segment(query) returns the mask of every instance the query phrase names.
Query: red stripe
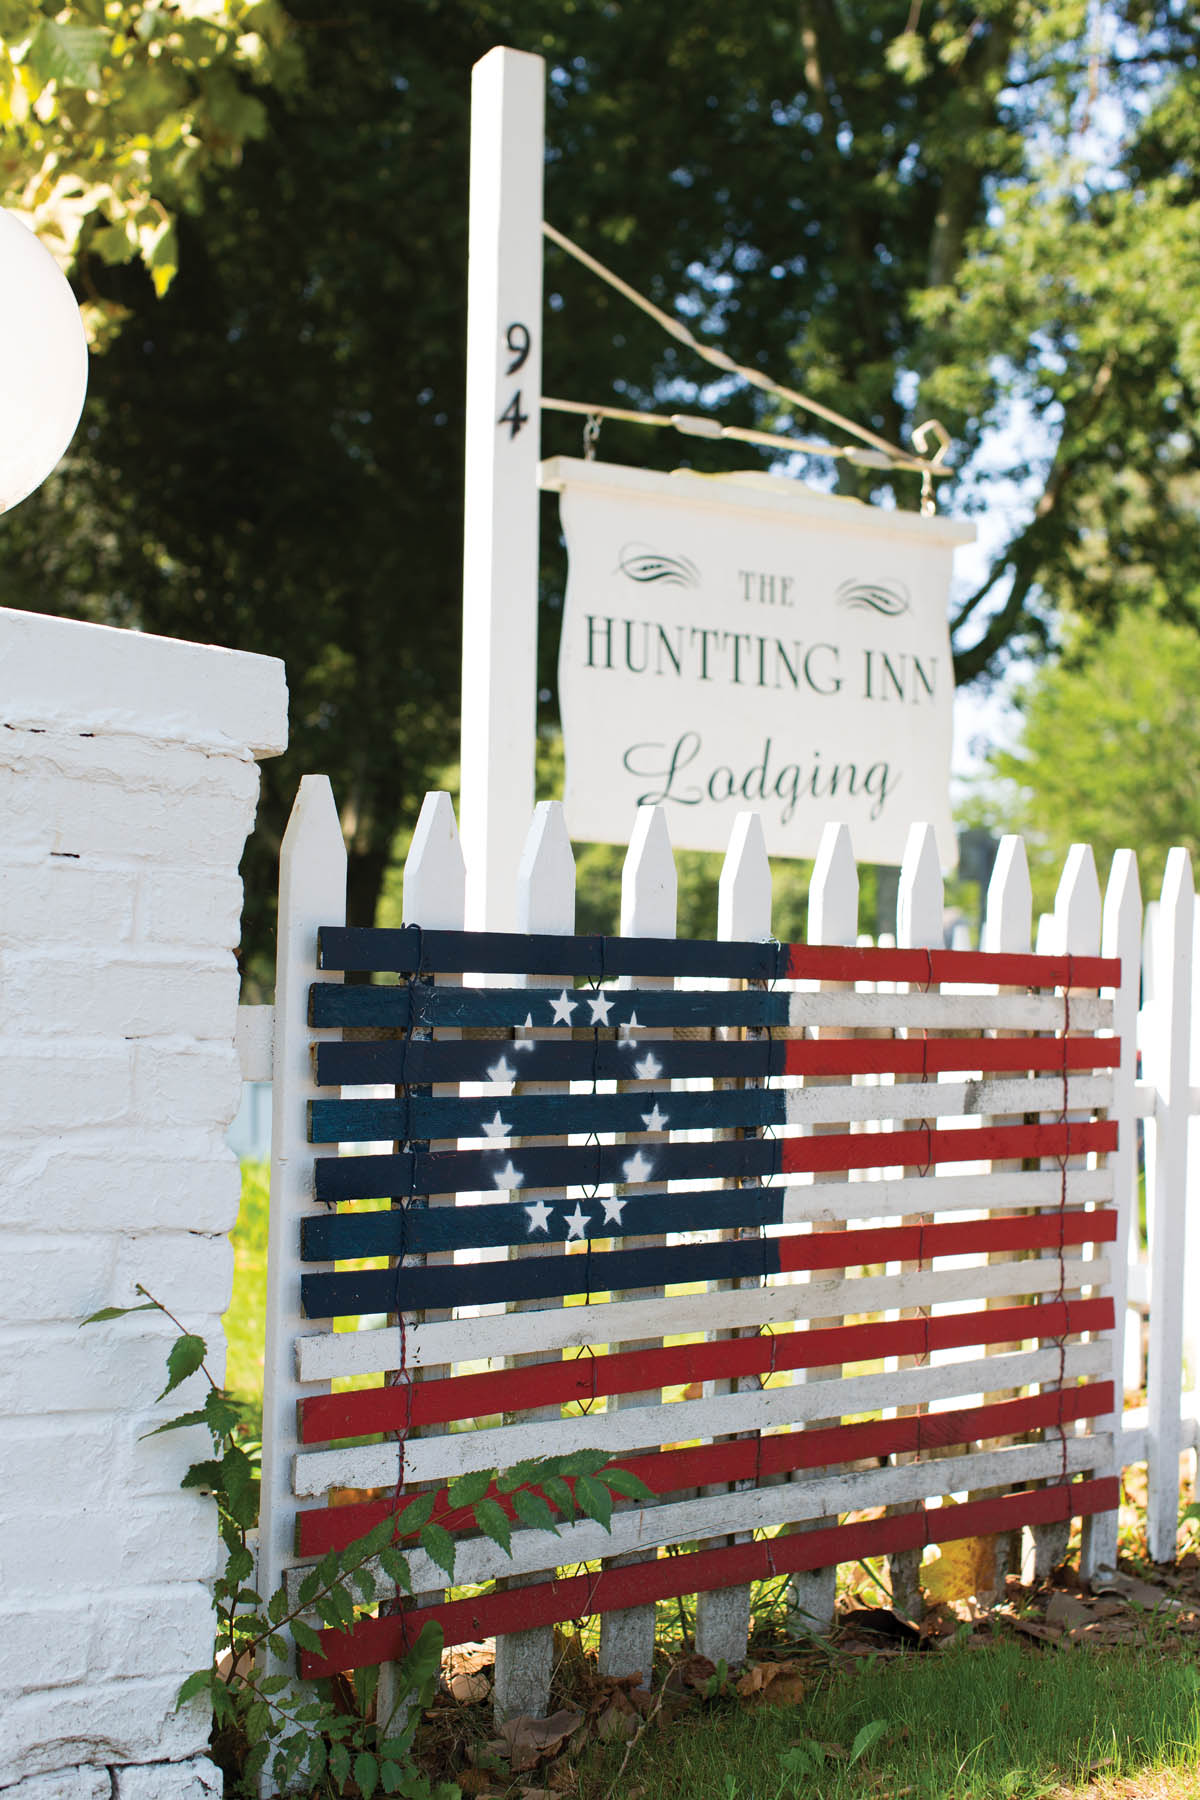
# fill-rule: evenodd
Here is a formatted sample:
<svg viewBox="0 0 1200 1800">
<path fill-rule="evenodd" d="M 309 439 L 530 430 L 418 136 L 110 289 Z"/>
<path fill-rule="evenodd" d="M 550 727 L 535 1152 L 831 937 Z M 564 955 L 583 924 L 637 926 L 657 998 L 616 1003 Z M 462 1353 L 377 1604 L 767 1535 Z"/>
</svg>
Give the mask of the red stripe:
<svg viewBox="0 0 1200 1800">
<path fill-rule="evenodd" d="M 958 1314 L 814 1329 L 594 1356 L 589 1353 L 566 1361 L 312 1397 L 299 1404 L 302 1443 L 386 1432 L 405 1432 L 416 1427 L 621 1393 L 876 1359 L 891 1355 L 921 1355 L 929 1351 L 1111 1329 L 1114 1319 L 1112 1299 L 1100 1298 Z M 846 1234 L 827 1234 L 840 1245 Z"/>
<path fill-rule="evenodd" d="M 1109 1382 L 1062 1389 L 978 1407 L 847 1425 L 792 1430 L 619 1460 L 619 1465 L 640 1477 L 656 1496 L 725 1481 L 759 1481 L 766 1476 L 809 1468 L 825 1468 L 865 1457 L 915 1453 L 996 1438 L 1108 1414 L 1114 1407 L 1114 1385 Z M 377 1501 L 311 1508 L 298 1513 L 298 1555 L 315 1558 L 343 1548 L 410 1503 L 410 1493 Z M 432 1519 L 455 1532 L 473 1527 L 472 1509 L 449 1507 L 444 1488 L 436 1498 Z M 517 1518 L 511 1498 L 493 1487 L 488 1492 L 512 1520 Z"/>
<path fill-rule="evenodd" d="M 836 1233 L 792 1233 L 777 1240 L 780 1273 L 855 1267 L 891 1262 L 925 1262 L 940 1256 L 1064 1247 L 1116 1241 L 1117 1215 L 1110 1208 L 1093 1212 L 1071 1211 L 994 1216 L 981 1220 L 866 1228 Z"/>
<path fill-rule="evenodd" d="M 950 1129 L 923 1128 L 918 1130 L 871 1133 L 838 1133 L 814 1137 L 788 1138 L 781 1141 L 782 1173 L 791 1173 L 883 1167 L 892 1165 L 924 1167 L 963 1161 L 1065 1156 L 1093 1151 L 1109 1151 L 1117 1148 L 1117 1126 L 1115 1121 Z M 917 1110 L 919 1096 L 914 1089 L 913 1110 Z"/>
<path fill-rule="evenodd" d="M 1121 1044 L 1119 1037 L 1070 1036 L 1060 1037 L 1041 1036 L 1032 1038 L 935 1037 L 900 1039 L 790 1039 L 785 1045 L 785 1073 L 793 1075 L 850 1075 L 862 1073 L 933 1074 L 952 1071 L 1057 1072 L 1119 1067 Z"/>
<path fill-rule="evenodd" d="M 350 1634 L 327 1629 L 320 1634 L 325 1655 L 300 1654 L 300 1675 L 310 1679 L 402 1658 L 428 1621 L 440 1623 L 448 1646 L 692 1593 L 739 1585 L 783 1574 L 964 1538 L 1113 1510 L 1119 1503 L 1119 1483 L 1113 1477 L 1027 1491 L 949 1508 L 925 1508 L 860 1523 L 784 1535 L 767 1540 L 648 1560 L 587 1575 L 537 1584 L 362 1621 Z"/>
<path fill-rule="evenodd" d="M 922 988 L 947 983 L 1036 988 L 1114 988 L 1120 985 L 1120 959 L 1085 956 L 1023 954 L 932 949 L 792 945 L 787 946 L 786 978 L 837 981 L 902 981 Z"/>
</svg>

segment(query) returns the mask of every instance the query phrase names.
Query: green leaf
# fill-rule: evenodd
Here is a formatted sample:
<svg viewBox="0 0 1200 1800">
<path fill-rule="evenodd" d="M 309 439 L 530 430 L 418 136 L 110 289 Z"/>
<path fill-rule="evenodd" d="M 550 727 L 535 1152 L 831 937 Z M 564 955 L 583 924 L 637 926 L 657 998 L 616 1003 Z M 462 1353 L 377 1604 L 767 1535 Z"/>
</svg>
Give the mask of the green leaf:
<svg viewBox="0 0 1200 1800">
<path fill-rule="evenodd" d="M 553 1460 L 562 1476 L 592 1475 L 606 1466 L 609 1460 L 607 1453 L 598 1451 L 580 1450 Z"/>
<path fill-rule="evenodd" d="M 329 1772 L 341 1788 L 349 1776 L 351 1767 L 350 1752 L 344 1743 L 338 1742 L 333 1745 L 329 1754 Z"/>
<path fill-rule="evenodd" d="M 414 1498 L 393 1521 L 393 1537 L 414 1536 L 429 1519 L 434 1506 L 436 1495 L 432 1491 Z"/>
<path fill-rule="evenodd" d="M 165 1422 L 145 1433 L 141 1434 L 142 1439 L 184 1428 L 207 1424 L 207 1418 L 204 1409 L 191 1411 Z"/>
<path fill-rule="evenodd" d="M 652 1491 L 640 1477 L 625 1469 L 605 1467 L 599 1477 L 609 1489 L 625 1497 L 636 1499 L 651 1497 Z"/>
<path fill-rule="evenodd" d="M 271 1709 L 265 1701 L 258 1700 L 253 1702 L 246 1712 L 243 1721 L 243 1727 L 247 1737 L 252 1744 L 257 1742 L 266 1735 L 271 1721 Z"/>
<path fill-rule="evenodd" d="M 543 1496 L 525 1488 L 520 1488 L 513 1494 L 513 1504 L 518 1517 L 526 1526 L 549 1531 L 557 1535 L 558 1529 L 554 1515 Z"/>
<path fill-rule="evenodd" d="M 455 1561 L 455 1541 L 450 1532 L 438 1524 L 430 1523 L 423 1528 L 420 1534 L 420 1545 L 430 1559 L 449 1576 L 453 1577 Z"/>
<path fill-rule="evenodd" d="M 583 1511 L 607 1529 L 611 1529 L 610 1524 L 613 1505 L 612 1497 L 607 1487 L 592 1476 L 584 1474 L 578 1477 L 575 1484 L 576 1500 Z"/>
<path fill-rule="evenodd" d="M 496 1484 L 499 1491 L 506 1494 L 510 1493 L 516 1488 L 538 1478 L 545 1465 L 542 1459 L 526 1459 L 502 1472 L 496 1479 Z M 552 1468 L 556 1465 L 551 1463 Z"/>
<path fill-rule="evenodd" d="M 298 1647 L 311 1654 L 319 1655 L 323 1654 L 323 1645 L 317 1632 L 307 1623 L 299 1619 L 292 1619 L 290 1626 L 292 1635 Z"/>
<path fill-rule="evenodd" d="M 272 1624 L 278 1625 L 286 1615 L 289 1609 L 288 1595 L 285 1587 L 281 1586 L 272 1595 L 268 1604 L 267 1611 L 268 1617 Z"/>
<path fill-rule="evenodd" d="M 167 1384 L 157 1398 L 160 1400 L 201 1368 L 206 1355 L 206 1342 L 197 1335 L 185 1333 L 175 1339 L 168 1353 L 167 1362 L 168 1379 Z"/>
<path fill-rule="evenodd" d="M 301 1583 L 298 1594 L 299 1603 L 306 1607 L 312 1603 L 321 1585 L 318 1574 L 315 1570 L 310 1570 Z"/>
<path fill-rule="evenodd" d="M 883 1734 L 886 1729 L 886 1720 L 876 1719 L 863 1726 L 856 1735 L 852 1743 L 848 1766 L 852 1765 L 868 1752 Z"/>
<path fill-rule="evenodd" d="M 576 1513 L 576 1507 L 572 1490 L 565 1480 L 557 1476 L 544 1477 L 540 1484 L 543 1491 L 549 1501 L 567 1521 L 573 1520 Z"/>
<path fill-rule="evenodd" d="M 269 1738 L 264 1738 L 257 1744 L 251 1747 L 244 1760 L 242 1770 L 244 1780 L 251 1781 L 261 1772 L 271 1752 L 271 1742 Z"/>
<path fill-rule="evenodd" d="M 389 1794 L 401 1793 L 406 1777 L 404 1769 L 395 1762 L 385 1758 L 380 1765 L 381 1783 L 385 1792 Z"/>
<path fill-rule="evenodd" d="M 353 1570 L 350 1578 L 354 1586 L 358 1588 L 364 1599 L 369 1601 L 374 1598 L 376 1591 L 376 1582 L 372 1571 L 367 1567 L 363 1566 Z"/>
<path fill-rule="evenodd" d="M 217 1678 L 210 1667 L 192 1672 L 184 1681 L 177 1695 L 176 1710 L 198 1694 L 207 1692 Z"/>
<path fill-rule="evenodd" d="M 478 1503 L 475 1509 L 475 1518 L 478 1526 L 486 1535 L 501 1546 L 507 1553 L 511 1554 L 511 1521 L 495 1500 L 485 1499 Z"/>
<path fill-rule="evenodd" d="M 371 1800 L 378 1784 L 379 1770 L 377 1759 L 370 1752 L 362 1751 L 354 1758 L 353 1771 L 355 1780 L 365 1800 Z"/>
<path fill-rule="evenodd" d="M 413 1690 L 419 1695 L 436 1680 L 440 1668 L 445 1632 L 440 1624 L 431 1622 L 424 1626 L 416 1642 L 399 1665 L 397 1686 L 401 1695 Z"/>
<path fill-rule="evenodd" d="M 209 1459 L 191 1465 L 180 1482 L 181 1488 L 194 1488 L 214 1492 L 220 1491 L 223 1484 L 223 1471 L 221 1462 Z"/>
<path fill-rule="evenodd" d="M 493 1471 L 479 1471 L 465 1474 L 450 1482 L 447 1491 L 449 1506 L 454 1507 L 473 1505 L 486 1494 L 492 1483 Z"/>
<path fill-rule="evenodd" d="M 88 1316 L 80 1322 L 80 1328 L 91 1323 L 106 1322 L 129 1314 L 146 1310 L 161 1310 L 154 1302 L 143 1302 L 136 1305 L 125 1307 L 110 1307 L 104 1308 Z"/>
<path fill-rule="evenodd" d="M 411 1593 L 409 1566 L 405 1557 L 393 1545 L 386 1545 L 380 1553 L 380 1561 L 389 1578 L 399 1587 Z"/>
<path fill-rule="evenodd" d="M 227 1558 L 225 1571 L 226 1577 L 230 1582 L 239 1583 L 253 1572 L 254 1560 L 252 1553 L 240 1544 Z"/>
<path fill-rule="evenodd" d="M 216 1437 L 223 1437 L 233 1432 L 242 1421 L 242 1412 L 236 1403 L 220 1390 L 211 1388 L 205 1398 L 203 1413 L 205 1422 Z"/>
</svg>

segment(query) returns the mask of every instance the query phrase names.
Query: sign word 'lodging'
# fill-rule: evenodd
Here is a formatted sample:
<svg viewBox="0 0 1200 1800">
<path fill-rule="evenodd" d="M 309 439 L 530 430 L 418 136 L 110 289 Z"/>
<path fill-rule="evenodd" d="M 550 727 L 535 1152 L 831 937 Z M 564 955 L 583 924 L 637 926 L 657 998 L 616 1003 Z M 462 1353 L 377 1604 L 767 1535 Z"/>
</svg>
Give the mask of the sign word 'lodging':
<svg viewBox="0 0 1200 1800">
<path fill-rule="evenodd" d="M 659 803 L 668 809 L 673 842 L 692 849 L 724 849 L 734 813 L 750 805 L 760 810 L 772 855 L 815 856 L 822 827 L 833 816 L 848 823 L 860 858 L 898 864 L 910 821 L 918 811 L 933 822 L 943 863 L 955 860 L 949 796 L 953 682 L 946 604 L 953 548 L 973 538 L 973 527 L 814 493 L 785 478 L 758 474 L 712 477 L 681 470 L 672 475 L 558 457 L 541 466 L 542 486 L 559 491 L 569 568 L 559 665 L 559 689 L 566 755 L 566 815 L 574 839 L 622 842 L 632 806 Z"/>
</svg>

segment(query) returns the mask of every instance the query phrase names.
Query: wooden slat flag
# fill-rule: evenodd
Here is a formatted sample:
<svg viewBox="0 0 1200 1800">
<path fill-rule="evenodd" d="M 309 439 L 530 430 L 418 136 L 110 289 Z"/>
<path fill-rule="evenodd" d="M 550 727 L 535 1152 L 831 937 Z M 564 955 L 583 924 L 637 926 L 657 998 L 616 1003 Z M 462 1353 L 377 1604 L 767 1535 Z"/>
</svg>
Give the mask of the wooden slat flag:
<svg viewBox="0 0 1200 1800">
<path fill-rule="evenodd" d="M 329 1328 L 297 1340 L 300 1381 L 375 1376 L 378 1383 L 303 1399 L 294 1487 L 299 1502 L 359 1489 L 354 1503 L 300 1508 L 296 1552 L 304 1560 L 344 1546 L 404 1502 L 406 1488 L 540 1456 L 597 1447 L 642 1478 L 654 1500 L 613 1513 L 611 1534 L 583 1517 L 552 1534 L 517 1526 L 510 1556 L 443 1507 L 437 1516 L 458 1535 L 457 1584 L 522 1583 L 368 1617 L 300 1659 L 305 1675 L 394 1660 L 433 1617 L 453 1643 L 961 1537 L 1108 1511 L 1117 1503 L 1109 1440 L 1088 1425 L 1113 1413 L 1107 1246 L 1117 1235 L 1106 1156 L 1117 1144 L 1108 1110 L 1121 1044 L 1109 1033 L 1120 964 L 1097 957 L 430 931 L 323 930 L 319 968 L 373 974 L 372 985 L 313 982 L 310 1024 L 355 1034 L 314 1046 L 317 1085 L 352 1091 L 309 1103 L 316 1201 L 300 1223 L 303 1313 Z M 420 1551 L 410 1558 L 415 1593 L 439 1593 L 445 1578 Z M 482 977 L 552 975 L 553 986 L 471 985 Z M 354 1086 L 385 1082 L 394 1098 L 353 1098 Z"/>
</svg>

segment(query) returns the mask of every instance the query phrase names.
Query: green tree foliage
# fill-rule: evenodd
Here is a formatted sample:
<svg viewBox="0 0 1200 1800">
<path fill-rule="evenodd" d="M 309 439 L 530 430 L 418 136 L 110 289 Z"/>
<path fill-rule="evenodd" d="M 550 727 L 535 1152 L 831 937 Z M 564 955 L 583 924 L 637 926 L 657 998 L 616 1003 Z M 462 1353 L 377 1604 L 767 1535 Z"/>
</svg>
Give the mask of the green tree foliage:
<svg viewBox="0 0 1200 1800">
<path fill-rule="evenodd" d="M 1009 828 L 1028 833 L 1038 905 L 1048 907 L 1069 846 L 1078 840 L 1094 845 L 1102 880 L 1113 851 L 1123 846 L 1137 849 L 1144 895 L 1157 894 L 1169 848 L 1177 843 L 1200 852 L 1200 640 L 1194 628 L 1147 609 L 1126 609 L 1109 632 L 1077 625 L 1065 657 L 1038 672 L 1019 697 L 1022 725 L 1017 748 L 991 757 L 992 772 L 1005 784 L 999 806 Z"/>
<path fill-rule="evenodd" d="M 292 687 L 292 750 L 273 767 L 246 867 L 251 945 L 264 947 L 273 855 L 299 774 L 324 769 L 334 781 L 351 854 L 351 916 L 370 920 L 395 838 L 453 756 L 457 733 L 469 67 L 501 41 L 548 59 L 547 216 L 706 339 L 897 441 L 936 412 L 959 443 L 951 504 L 987 504 L 980 441 L 1023 408 L 1033 511 L 954 622 L 960 680 L 1047 636 L 1051 601 L 1106 614 L 1116 598 L 1187 594 L 1195 544 L 1196 209 L 1197 19 L 1171 0 L 1077 1 L 837 0 L 699 0 L 683 10 L 665 0 L 418 0 L 373 7 L 294 0 L 289 13 L 308 82 L 259 92 L 266 125 L 235 165 L 209 164 L 201 214 L 180 217 L 180 272 L 161 301 L 139 265 L 111 266 L 83 240 L 79 283 L 128 316 L 117 344 L 95 365 L 86 426 L 62 475 L 6 521 L 2 566 L 6 599 L 284 655 Z M 547 254 L 545 392 L 578 400 L 701 409 L 811 434 L 812 422 L 713 372 L 556 249 Z M 742 467 L 755 452 L 605 423 L 599 454 L 656 466 Z M 811 458 L 796 470 L 884 504 L 916 504 L 915 480 Z M 562 570 L 555 515 L 545 504 L 541 681 L 551 696 Z M 544 449 L 579 453 L 579 423 L 547 416 Z"/>
<path fill-rule="evenodd" d="M 138 257 L 161 295 L 178 268 L 177 214 L 199 206 L 205 174 L 215 166 L 235 164 L 244 143 L 265 131 L 266 110 L 253 85 L 289 85 L 300 71 L 289 20 L 275 0 L 81 0 L 62 7 L 26 0 L 0 0 L 0 203 L 20 213 L 67 264 L 86 255 L 114 264 Z M 114 323 L 114 308 L 97 295 L 89 322 L 96 337 Z"/>
</svg>

